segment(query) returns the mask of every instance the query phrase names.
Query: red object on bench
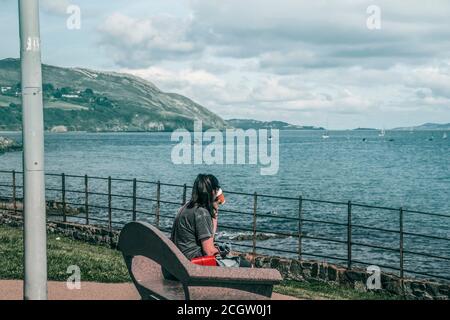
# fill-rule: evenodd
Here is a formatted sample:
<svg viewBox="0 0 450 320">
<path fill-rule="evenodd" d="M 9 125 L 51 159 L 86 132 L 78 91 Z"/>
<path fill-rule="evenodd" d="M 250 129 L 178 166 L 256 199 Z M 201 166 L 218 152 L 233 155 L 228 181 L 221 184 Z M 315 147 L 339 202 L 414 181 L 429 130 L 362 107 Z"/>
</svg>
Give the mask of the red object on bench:
<svg viewBox="0 0 450 320">
<path fill-rule="evenodd" d="M 191 261 L 192 263 L 203 266 L 217 266 L 216 256 L 204 256 L 202 257 L 193 258 Z"/>
</svg>

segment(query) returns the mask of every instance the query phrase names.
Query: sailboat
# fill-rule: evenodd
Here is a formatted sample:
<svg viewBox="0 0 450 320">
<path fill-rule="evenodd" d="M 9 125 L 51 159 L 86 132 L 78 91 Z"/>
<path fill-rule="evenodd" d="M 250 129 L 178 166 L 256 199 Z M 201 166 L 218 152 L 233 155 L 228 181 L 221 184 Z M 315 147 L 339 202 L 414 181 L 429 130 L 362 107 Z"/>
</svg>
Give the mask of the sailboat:
<svg viewBox="0 0 450 320">
<path fill-rule="evenodd" d="M 445 131 L 442 138 L 444 139 L 447 139 L 447 134 Z"/>
<path fill-rule="evenodd" d="M 386 133 L 384 127 L 380 132 L 378 136 L 380 137 L 384 137 Z"/>
</svg>

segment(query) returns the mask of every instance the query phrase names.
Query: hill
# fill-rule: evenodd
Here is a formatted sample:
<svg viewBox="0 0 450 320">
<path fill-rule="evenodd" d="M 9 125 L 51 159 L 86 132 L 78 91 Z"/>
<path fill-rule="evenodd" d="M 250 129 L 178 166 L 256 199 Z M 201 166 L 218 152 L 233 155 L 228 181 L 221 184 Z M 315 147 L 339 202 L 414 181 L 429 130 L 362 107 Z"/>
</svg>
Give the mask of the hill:
<svg viewBox="0 0 450 320">
<path fill-rule="evenodd" d="M 372 128 L 359 127 L 351 130 L 356 131 L 373 131 L 378 130 L 380 129 Z"/>
<path fill-rule="evenodd" d="M 65 127 L 69 130 L 76 131 L 169 131 L 179 128 L 192 129 L 194 119 L 202 119 L 204 128 L 214 128 L 223 129 L 227 125 L 221 118 L 204 107 L 179 94 L 163 92 L 150 82 L 132 75 L 113 72 L 104 72 L 78 68 L 66 68 L 47 65 L 43 65 L 43 84 L 45 129 L 50 130 L 56 127 Z M 21 130 L 21 124 L 20 59 L 5 59 L 0 61 L 0 130 Z"/>
<path fill-rule="evenodd" d="M 262 121 L 250 119 L 231 119 L 225 121 L 229 126 L 246 130 L 247 129 L 269 129 L 269 128 L 281 130 L 325 130 L 320 127 L 320 128 L 312 126 L 303 126 L 295 125 L 280 121 Z"/>
<path fill-rule="evenodd" d="M 431 123 L 426 123 L 424 124 L 419 126 L 411 127 L 402 127 L 392 129 L 394 130 L 398 130 L 403 131 L 408 130 L 420 131 L 435 130 L 439 131 L 440 130 L 450 130 L 450 123 L 443 124 Z"/>
</svg>

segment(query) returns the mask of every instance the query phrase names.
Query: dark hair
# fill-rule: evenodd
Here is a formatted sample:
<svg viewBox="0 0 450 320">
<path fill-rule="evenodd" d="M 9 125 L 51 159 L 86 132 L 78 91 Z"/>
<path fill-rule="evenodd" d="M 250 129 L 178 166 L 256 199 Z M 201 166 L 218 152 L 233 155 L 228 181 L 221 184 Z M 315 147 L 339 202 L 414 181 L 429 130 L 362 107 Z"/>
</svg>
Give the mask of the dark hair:
<svg viewBox="0 0 450 320">
<path fill-rule="evenodd" d="M 214 194 L 220 187 L 218 179 L 214 175 L 208 174 L 199 174 L 196 179 L 193 186 L 191 200 L 187 203 L 187 208 L 202 207 L 209 211 L 213 219 L 215 216 L 215 211 L 214 213 L 213 203 L 215 199 Z"/>
</svg>

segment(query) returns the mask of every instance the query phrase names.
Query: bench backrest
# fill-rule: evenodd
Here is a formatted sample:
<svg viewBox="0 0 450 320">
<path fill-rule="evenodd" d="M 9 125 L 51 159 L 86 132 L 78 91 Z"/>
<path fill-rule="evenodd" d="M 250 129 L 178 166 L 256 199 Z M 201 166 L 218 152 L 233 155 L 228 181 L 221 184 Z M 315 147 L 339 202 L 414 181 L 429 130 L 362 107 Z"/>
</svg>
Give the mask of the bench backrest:
<svg viewBox="0 0 450 320">
<path fill-rule="evenodd" d="M 136 256 L 144 256 L 154 261 L 165 268 L 171 274 L 181 281 L 187 280 L 189 276 L 188 273 L 188 266 L 190 262 L 171 240 L 155 227 L 145 222 L 131 222 L 126 224 L 120 233 L 118 247 L 123 254 L 129 271 L 131 271 L 132 258 Z"/>
</svg>

